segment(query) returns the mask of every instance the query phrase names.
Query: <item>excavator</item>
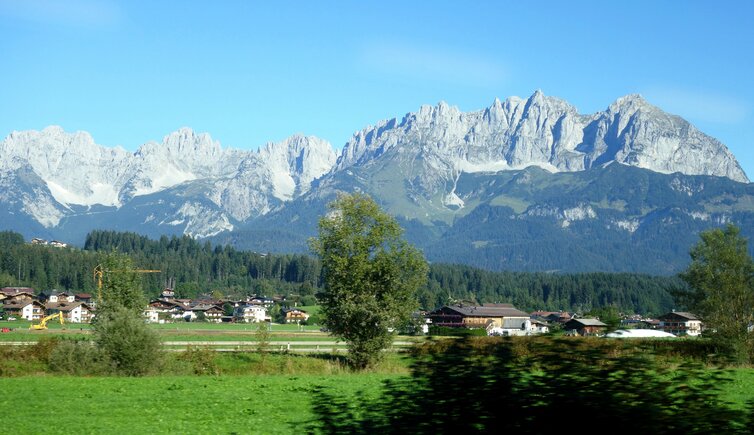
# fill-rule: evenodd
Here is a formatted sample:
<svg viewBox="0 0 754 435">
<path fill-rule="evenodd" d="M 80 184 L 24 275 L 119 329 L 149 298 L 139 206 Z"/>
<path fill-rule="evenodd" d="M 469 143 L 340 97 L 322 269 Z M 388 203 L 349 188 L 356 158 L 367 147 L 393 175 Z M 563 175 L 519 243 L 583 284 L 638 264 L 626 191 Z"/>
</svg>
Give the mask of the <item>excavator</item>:
<svg viewBox="0 0 754 435">
<path fill-rule="evenodd" d="M 41 319 L 39 324 L 32 324 L 29 329 L 34 330 L 43 330 L 47 329 L 47 322 L 56 318 L 58 318 L 61 325 L 64 325 L 64 321 L 63 312 L 57 312 L 57 313 L 47 316 Z"/>
</svg>

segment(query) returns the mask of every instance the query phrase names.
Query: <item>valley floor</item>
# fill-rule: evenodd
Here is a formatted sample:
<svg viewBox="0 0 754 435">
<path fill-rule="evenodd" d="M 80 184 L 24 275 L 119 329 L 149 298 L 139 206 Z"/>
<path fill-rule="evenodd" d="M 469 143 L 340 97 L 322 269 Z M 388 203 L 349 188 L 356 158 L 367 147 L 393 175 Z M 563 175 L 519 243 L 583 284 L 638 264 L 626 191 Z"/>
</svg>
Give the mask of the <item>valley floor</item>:
<svg viewBox="0 0 754 435">
<path fill-rule="evenodd" d="M 0 408 L 8 410 L 3 417 L 3 428 L 17 434 L 57 433 L 61 434 L 86 433 L 186 433 L 286 434 L 306 432 L 314 417 L 311 407 L 313 390 L 320 386 L 333 393 L 354 394 L 361 391 L 376 395 L 383 381 L 403 375 L 370 373 L 366 374 L 305 375 L 203 376 L 160 376 L 139 378 L 51 376 L 8 378 L 0 379 Z M 739 369 L 734 372 L 734 381 L 725 387 L 722 396 L 741 408 L 749 398 L 754 396 L 754 369 Z"/>
</svg>

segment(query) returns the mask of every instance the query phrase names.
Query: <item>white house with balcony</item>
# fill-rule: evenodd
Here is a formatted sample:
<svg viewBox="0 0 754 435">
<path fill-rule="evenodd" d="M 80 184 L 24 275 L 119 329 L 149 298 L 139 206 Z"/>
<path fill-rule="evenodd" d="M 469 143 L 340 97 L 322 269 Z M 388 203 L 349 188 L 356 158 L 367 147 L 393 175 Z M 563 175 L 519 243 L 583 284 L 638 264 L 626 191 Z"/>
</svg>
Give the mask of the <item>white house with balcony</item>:
<svg viewBox="0 0 754 435">
<path fill-rule="evenodd" d="M 256 323 L 270 320 L 264 307 L 260 305 L 245 305 L 236 308 L 234 312 L 235 318 L 239 321 L 247 323 Z"/>
<path fill-rule="evenodd" d="M 694 314 L 687 312 L 676 312 L 674 311 L 658 317 L 659 322 L 658 329 L 679 336 L 699 336 L 702 332 L 702 321 Z"/>
</svg>

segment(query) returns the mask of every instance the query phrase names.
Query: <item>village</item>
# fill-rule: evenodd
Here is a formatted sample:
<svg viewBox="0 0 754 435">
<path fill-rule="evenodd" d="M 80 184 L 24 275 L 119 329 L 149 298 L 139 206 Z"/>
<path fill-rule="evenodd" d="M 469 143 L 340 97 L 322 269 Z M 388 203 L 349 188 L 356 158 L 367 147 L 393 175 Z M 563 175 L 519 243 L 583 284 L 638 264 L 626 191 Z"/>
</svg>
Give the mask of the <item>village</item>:
<svg viewBox="0 0 754 435">
<path fill-rule="evenodd" d="M 608 325 L 597 318 L 584 317 L 572 312 L 558 311 L 521 311 L 511 304 L 493 303 L 478 305 L 458 302 L 432 311 L 419 311 L 414 314 L 418 327 L 403 332 L 421 335 L 454 335 L 458 332 L 475 331 L 491 336 L 527 336 L 559 332 L 576 336 L 643 337 L 673 337 L 677 336 L 696 337 L 702 335 L 703 325 L 700 319 L 692 313 L 671 311 L 653 319 L 635 315 L 623 317 L 618 331 L 608 331 Z M 173 285 L 164 288 L 159 297 L 151 300 L 145 308 L 144 315 L 146 323 L 162 324 L 180 322 L 249 323 L 272 322 L 290 324 L 307 324 L 311 314 L 280 297 L 250 296 L 242 300 L 214 299 L 208 296 L 191 299 L 176 297 Z M 49 290 L 39 292 L 29 287 L 5 287 L 0 290 L 1 313 L 4 320 L 21 319 L 37 323 L 50 316 L 59 315 L 65 323 L 79 324 L 91 322 L 96 313 L 96 299 L 89 293 Z"/>
</svg>

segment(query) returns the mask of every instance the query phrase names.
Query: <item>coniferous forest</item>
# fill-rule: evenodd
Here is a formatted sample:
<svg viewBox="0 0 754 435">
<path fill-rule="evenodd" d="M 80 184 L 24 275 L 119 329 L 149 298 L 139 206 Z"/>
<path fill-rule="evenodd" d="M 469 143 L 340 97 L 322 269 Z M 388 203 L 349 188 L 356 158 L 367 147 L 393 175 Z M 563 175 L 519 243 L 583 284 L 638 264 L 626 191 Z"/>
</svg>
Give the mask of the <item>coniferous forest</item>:
<svg viewBox="0 0 754 435">
<path fill-rule="evenodd" d="M 191 298 L 204 295 L 220 298 L 250 295 L 281 295 L 298 299 L 306 305 L 313 304 L 321 282 L 321 266 L 315 257 L 301 254 L 276 255 L 236 250 L 227 246 L 212 246 L 210 242 L 200 242 L 189 237 L 163 236 L 157 241 L 137 234 L 109 231 L 94 231 L 88 235 L 83 248 L 58 248 L 27 243 L 19 233 L 0 231 L 0 286 L 30 286 L 38 291 L 53 289 L 81 292 L 95 292 L 93 269 L 111 251 L 129 254 L 137 268 L 162 270 L 162 273 L 143 274 L 143 287 L 148 297 L 157 297 L 169 278 L 174 278 L 177 296 Z M 467 266 L 444 264 L 431 264 L 427 285 L 418 292 L 421 308 L 428 309 L 455 302 L 482 303 L 490 302 L 511 303 L 524 310 L 566 310 L 586 312 L 594 308 L 613 306 L 627 313 L 659 314 L 675 307 L 670 291 L 684 284 L 676 277 L 662 277 L 628 273 L 592 273 L 566 274 L 514 272 L 491 272 Z"/>
</svg>

